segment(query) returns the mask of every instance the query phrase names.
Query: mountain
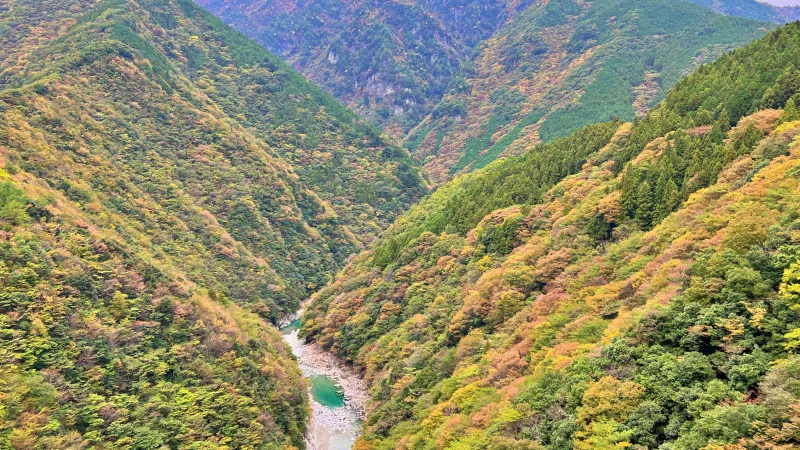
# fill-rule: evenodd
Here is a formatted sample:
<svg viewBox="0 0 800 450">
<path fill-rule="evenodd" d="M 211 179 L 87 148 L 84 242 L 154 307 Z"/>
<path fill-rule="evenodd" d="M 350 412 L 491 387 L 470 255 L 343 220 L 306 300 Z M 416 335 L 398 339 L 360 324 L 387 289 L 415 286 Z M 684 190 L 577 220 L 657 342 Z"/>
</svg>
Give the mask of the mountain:
<svg viewBox="0 0 800 450">
<path fill-rule="evenodd" d="M 794 65 L 800 55 L 800 24 L 790 24 L 697 70 L 681 81 L 646 116 L 631 123 L 615 121 L 594 125 L 450 181 L 409 211 L 313 298 L 303 319 L 303 334 L 356 365 L 371 385 L 372 402 L 356 449 L 431 448 L 552 449 L 785 449 L 798 448 L 800 349 L 800 144 L 800 73 Z"/>
<path fill-rule="evenodd" d="M 94 5 L 52 4 L 53 18 L 39 1 L 40 15 L 16 7 L 10 10 L 9 25 L 22 17 L 56 21 L 58 12 L 74 19 L 61 35 L 50 36 L 50 23 L 29 23 L 1 44 L 12 49 L 0 75 L 7 129 L 1 142 L 9 147 L 7 161 L 41 178 L 84 205 L 97 203 L 94 213 L 112 225 L 117 216 L 137 222 L 139 230 L 165 247 L 165 254 L 180 258 L 193 253 L 204 256 L 197 261 L 187 258 L 180 263 L 198 267 L 216 265 L 206 282 L 237 300 L 290 299 L 289 311 L 315 286 L 319 286 L 356 247 L 367 241 L 426 190 L 407 153 L 387 142 L 381 134 L 254 43 L 235 32 L 189 1 L 149 2 L 104 1 Z M 234 289 L 224 280 L 231 273 L 249 288 Z M 133 72 L 135 76 L 121 78 L 113 74 Z"/>
<path fill-rule="evenodd" d="M 786 23 L 800 19 L 800 7 L 784 6 L 777 6 L 755 0 L 689 0 L 694 3 L 717 11 L 724 14 L 732 15 L 765 22 Z"/>
<path fill-rule="evenodd" d="M 130 247 L 125 228 L 107 228 L 90 213 L 82 212 L 69 197 L 28 172 L 0 169 L 0 382 L 0 445 L 4 448 L 133 448 L 188 447 L 202 443 L 207 448 L 296 448 L 303 445 L 305 425 L 309 416 L 307 386 L 279 333 L 254 314 L 231 303 L 222 295 L 193 285 L 194 274 L 181 271 L 173 262 L 162 260 L 157 250 Z"/>
<path fill-rule="evenodd" d="M 0 448 L 303 448 L 309 400 L 298 366 L 273 326 L 344 264 L 345 259 L 428 190 L 408 154 L 271 54 L 188 0 L 11 0 L 0 4 L 0 303 Z"/>
<path fill-rule="evenodd" d="M 367 56 L 370 63 L 408 93 L 423 80 L 418 112 L 404 109 L 386 123 L 395 135 L 430 109 L 403 148 L 273 55 L 189 0 L 0 0 L 0 448 L 73 448 L 302 449 L 312 410 L 308 382 L 275 327 L 313 293 L 303 318 L 302 334 L 355 366 L 371 386 L 369 408 L 356 449 L 541 449 L 782 450 L 800 447 L 800 212 L 800 23 L 783 26 L 744 48 L 717 56 L 767 32 L 761 23 L 725 16 L 689 3 L 648 0 L 509 2 L 257 2 L 247 12 L 271 11 L 288 30 L 276 39 L 288 48 L 330 57 L 328 42 L 345 23 L 356 40 L 340 48 Z M 407 149 L 426 160 L 437 183 L 465 169 L 431 195 Z M 331 61 L 349 70 L 360 66 L 336 51 Z M 321 41 L 299 35 L 316 22 Z M 395 106 L 418 104 L 382 91 Z"/>
<path fill-rule="evenodd" d="M 723 16 L 683 0 L 586 1 L 564 0 L 510 2 L 499 0 L 484 2 L 453 0 L 444 2 L 304 1 L 197 0 L 204 7 L 288 61 L 323 88 L 396 137 L 401 138 L 436 185 L 450 179 L 453 174 L 485 166 L 502 154 L 518 154 L 536 143 L 566 135 L 586 125 L 619 117 L 626 120 L 645 113 L 682 77 L 696 67 L 763 35 L 772 25 Z M 740 10 L 732 4 L 714 3 L 711 7 L 730 6 L 731 12 Z M 770 6 L 761 6 L 770 12 L 778 11 Z M 760 19 L 773 22 L 770 15 Z"/>
<path fill-rule="evenodd" d="M 721 15 L 684 1 L 652 0 L 620 0 L 577 2 L 573 0 L 554 0 L 547 2 L 536 2 L 477 48 L 469 63 L 465 64 L 442 101 L 425 120 L 410 133 L 405 144 L 436 183 L 444 182 L 457 173 L 482 167 L 503 154 L 518 154 L 540 141 L 549 142 L 587 125 L 617 118 L 628 120 L 645 113 L 682 77 L 701 64 L 712 61 L 728 50 L 741 46 L 765 34 L 769 25 Z"/>
<path fill-rule="evenodd" d="M 199 4 L 295 66 L 315 82 L 375 123 L 381 124 L 400 137 L 431 111 L 446 90 L 452 77 L 458 73 L 460 64 L 467 59 L 476 44 L 488 37 L 520 9 L 524 8 L 530 1 L 491 0 L 487 1 L 465 0 L 358 1 L 350 0 L 335 2 L 320 0 L 254 2 L 250 0 L 198 0 Z"/>
</svg>

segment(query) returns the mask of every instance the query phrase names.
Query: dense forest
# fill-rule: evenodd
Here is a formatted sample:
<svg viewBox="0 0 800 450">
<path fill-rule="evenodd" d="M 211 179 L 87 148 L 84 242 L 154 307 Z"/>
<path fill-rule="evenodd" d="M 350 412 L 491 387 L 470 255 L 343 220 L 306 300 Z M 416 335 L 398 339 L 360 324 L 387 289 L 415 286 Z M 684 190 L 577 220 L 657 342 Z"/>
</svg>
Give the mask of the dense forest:
<svg viewBox="0 0 800 450">
<path fill-rule="evenodd" d="M 727 0 L 696 6 L 682 0 L 588 1 L 563 0 L 487 1 L 466 0 L 389 2 L 381 1 L 301 1 L 199 0 L 211 12 L 281 56 L 323 88 L 404 142 L 437 185 L 449 180 L 453 174 L 482 167 L 503 154 L 518 154 L 540 141 L 551 142 L 585 126 L 618 118 L 628 121 L 647 112 L 682 77 L 701 64 L 752 41 L 789 16 L 789 9 L 779 9 L 750 0 Z M 705 7 L 711 7 L 760 22 L 724 16 Z"/>
<path fill-rule="evenodd" d="M 20 1 L 5 20 L 16 32 L 7 37 L 11 51 L 0 79 L 4 115 L 0 144 L 7 146 L 7 162 L 42 179 L 102 220 L 105 226 L 137 223 L 129 237 L 178 260 L 187 272 L 196 272 L 206 286 L 241 301 L 268 301 L 272 319 L 296 308 L 297 302 L 322 283 L 354 249 L 371 239 L 398 213 L 426 191 L 425 184 L 407 154 L 275 58 L 188 1 L 160 2 L 106 0 L 95 5 Z M 59 36 L 38 45 L 40 34 L 60 14 L 73 23 Z M 41 22 L 19 27 L 22 19 Z M 226 280 L 231 273 L 237 274 L 235 281 Z"/>
<path fill-rule="evenodd" d="M 408 135 L 405 145 L 423 165 L 434 181 L 440 183 L 457 173 L 483 167 L 503 154 L 519 154 L 538 142 L 550 142 L 588 125 L 617 118 L 628 121 L 645 114 L 681 78 L 703 63 L 711 62 L 727 51 L 745 44 L 763 35 L 773 25 L 722 15 L 684 1 L 660 0 L 615 0 L 597 1 L 553 0 L 535 3 L 489 39 L 480 44 L 436 109 Z"/>
<path fill-rule="evenodd" d="M 281 0 L 255 3 L 249 0 L 199 0 L 198 3 L 294 65 L 315 82 L 375 123 L 380 124 L 399 136 L 414 126 L 436 106 L 463 62 L 468 59 L 474 46 L 491 35 L 515 13 L 530 4 L 530 0 L 519 2 L 504 0 L 417 0 L 400 2 L 375 0 L 363 1 L 340 1 L 314 0 L 300 2 Z"/>
<path fill-rule="evenodd" d="M 0 449 L 311 449 L 321 399 L 297 345 L 364 385 L 365 417 L 356 410 L 357 450 L 791 450 L 800 448 L 800 62 L 800 22 L 779 26 L 796 11 L 745 1 L 598 0 L 290 1 L 199 0 L 255 39 L 250 39 L 190 0 L 0 0 Z M 293 342 L 275 328 L 292 321 L 306 299 L 299 334 L 308 341 Z M 334 399 L 352 409 L 351 388 L 328 378 Z M 315 86 L 289 64 L 317 74 Z M 363 118 L 330 95 L 331 91 L 364 114 Z"/>
<path fill-rule="evenodd" d="M 616 449 L 621 448 L 695 450 L 790 449 L 799 447 L 800 361 L 794 354 L 800 347 L 800 196 L 800 111 L 800 74 L 794 65 L 800 55 L 800 24 L 791 24 L 702 68 L 676 85 L 657 108 L 631 123 L 608 122 L 530 149 L 522 156 L 502 159 L 475 173 L 455 178 L 400 218 L 371 248 L 359 255 L 330 284 L 315 295 L 304 319 L 303 333 L 359 367 L 371 385 L 373 401 L 357 449 Z"/>
<path fill-rule="evenodd" d="M 276 449 L 303 446 L 303 433 L 308 415 L 306 386 L 279 335 L 257 316 L 242 309 L 215 292 L 197 287 L 171 263 L 157 261 L 152 251 L 132 251 L 124 238 L 110 229 L 101 230 L 62 193 L 31 175 L 0 171 L 0 369 L 0 447 L 10 449 L 65 448 L 185 448 L 202 441 L 204 448 L 257 448 L 271 442 Z M 37 197 L 27 196 L 23 186 Z"/>
<path fill-rule="evenodd" d="M 327 282 L 351 253 L 365 244 L 428 189 L 408 153 L 272 55 L 188 0 L 13 0 L 0 6 L 0 311 L 0 448 L 255 448 L 303 448 L 310 403 L 295 360 L 271 324 L 296 311 L 302 299 Z"/>
<path fill-rule="evenodd" d="M 785 23 L 800 19 L 800 7 L 782 6 L 776 6 L 769 3 L 756 0 L 688 0 L 694 3 L 705 7 L 713 9 L 721 13 L 733 15 L 766 22 Z"/>
</svg>

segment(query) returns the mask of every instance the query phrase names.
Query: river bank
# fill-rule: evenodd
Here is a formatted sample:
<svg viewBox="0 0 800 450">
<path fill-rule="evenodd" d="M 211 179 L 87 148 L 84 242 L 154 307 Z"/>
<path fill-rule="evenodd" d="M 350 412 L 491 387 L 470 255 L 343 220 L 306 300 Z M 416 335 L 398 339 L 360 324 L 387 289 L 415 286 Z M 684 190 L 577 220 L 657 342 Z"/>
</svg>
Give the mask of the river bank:
<svg viewBox="0 0 800 450">
<path fill-rule="evenodd" d="M 299 319 L 281 328 L 283 336 L 297 358 L 303 376 L 311 381 L 310 398 L 311 396 L 312 416 L 307 433 L 308 447 L 312 450 L 349 450 L 355 441 L 365 414 L 369 392 L 368 387 L 355 370 L 347 366 L 335 356 L 313 343 L 307 343 L 299 337 Z"/>
</svg>

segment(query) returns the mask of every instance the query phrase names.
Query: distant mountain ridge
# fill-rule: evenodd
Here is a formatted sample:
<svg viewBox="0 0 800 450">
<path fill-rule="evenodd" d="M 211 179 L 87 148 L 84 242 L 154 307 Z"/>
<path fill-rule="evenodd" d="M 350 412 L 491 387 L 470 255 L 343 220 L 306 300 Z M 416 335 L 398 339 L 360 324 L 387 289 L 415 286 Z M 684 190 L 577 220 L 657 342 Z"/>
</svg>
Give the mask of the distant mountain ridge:
<svg viewBox="0 0 800 450">
<path fill-rule="evenodd" d="M 661 99 L 665 91 L 693 68 L 764 34 L 770 25 L 720 15 L 682 0 L 585 1 L 565 0 L 512 2 L 501 0 L 482 2 L 462 0 L 441 2 L 306 1 L 197 0 L 221 18 L 279 54 L 315 82 L 402 141 L 437 185 L 458 173 L 486 165 L 502 154 L 518 154 L 541 140 L 548 141 L 589 124 L 620 117 L 629 120 Z M 676 14 L 685 20 L 674 21 Z"/>
<path fill-rule="evenodd" d="M 611 0 L 597 1 L 554 0 L 533 4 L 480 46 L 435 110 L 406 137 L 405 144 L 436 183 L 440 183 L 460 172 L 482 167 L 504 154 L 519 154 L 542 140 L 548 142 L 590 124 L 618 118 L 629 120 L 646 112 L 682 77 L 701 64 L 712 61 L 727 51 L 747 43 L 766 33 L 770 25 L 719 14 L 681 0 Z"/>
<path fill-rule="evenodd" d="M 721 13 L 733 15 L 756 20 L 783 23 L 800 20 L 800 7 L 796 6 L 778 6 L 755 0 L 688 0 L 699 5 L 716 10 Z"/>
<path fill-rule="evenodd" d="M 360 1 L 286 0 L 255 2 L 248 0 L 197 0 L 200 4 L 301 70 L 313 81 L 374 122 L 383 125 L 398 137 L 413 126 L 433 108 L 475 45 L 492 34 L 511 17 L 532 1 L 491 0 L 487 1 L 465 0 Z"/>
</svg>

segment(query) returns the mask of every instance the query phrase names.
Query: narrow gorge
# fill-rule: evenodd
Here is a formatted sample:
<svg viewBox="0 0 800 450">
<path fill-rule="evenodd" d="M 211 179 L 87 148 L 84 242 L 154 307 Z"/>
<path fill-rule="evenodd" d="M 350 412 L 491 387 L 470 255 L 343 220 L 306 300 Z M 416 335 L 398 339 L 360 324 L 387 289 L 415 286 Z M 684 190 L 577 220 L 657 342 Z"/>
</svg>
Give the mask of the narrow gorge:
<svg viewBox="0 0 800 450">
<path fill-rule="evenodd" d="M 800 441 L 800 22 L 789 23 L 800 10 L 744 0 L 0 0 L 0 450 L 797 450 Z"/>
<path fill-rule="evenodd" d="M 357 372 L 331 353 L 321 349 L 317 344 L 309 343 L 299 336 L 303 311 L 299 310 L 296 315 L 296 319 L 284 324 L 280 329 L 284 339 L 297 359 L 301 372 L 309 383 L 312 414 L 306 434 L 309 450 L 349 450 L 355 442 L 366 413 L 366 405 L 369 395 L 368 387 Z"/>
</svg>

